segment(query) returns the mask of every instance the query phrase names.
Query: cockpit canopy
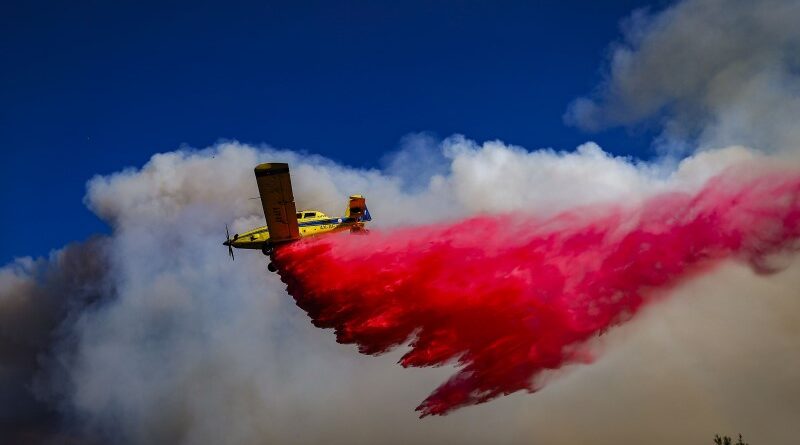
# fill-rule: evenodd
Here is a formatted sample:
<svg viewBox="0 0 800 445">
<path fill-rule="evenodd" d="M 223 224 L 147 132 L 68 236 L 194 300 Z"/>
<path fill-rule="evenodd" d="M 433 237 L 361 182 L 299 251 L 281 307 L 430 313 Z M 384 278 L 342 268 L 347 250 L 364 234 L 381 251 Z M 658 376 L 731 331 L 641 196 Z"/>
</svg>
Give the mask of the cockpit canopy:
<svg viewBox="0 0 800 445">
<path fill-rule="evenodd" d="M 315 219 L 328 218 L 328 216 L 322 212 L 313 210 L 304 210 L 296 213 L 296 218 L 299 220 L 308 220 Z"/>
</svg>

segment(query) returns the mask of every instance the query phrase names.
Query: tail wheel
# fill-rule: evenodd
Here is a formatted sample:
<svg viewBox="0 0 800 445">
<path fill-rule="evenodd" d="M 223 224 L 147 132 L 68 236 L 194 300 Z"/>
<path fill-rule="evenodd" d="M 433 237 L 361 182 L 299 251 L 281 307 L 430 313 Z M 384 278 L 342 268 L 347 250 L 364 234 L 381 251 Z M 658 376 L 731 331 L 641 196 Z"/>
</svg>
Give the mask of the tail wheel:
<svg viewBox="0 0 800 445">
<path fill-rule="evenodd" d="M 267 267 L 270 272 L 276 272 L 277 270 L 276 265 L 275 267 L 274 263 L 270 262 Z"/>
</svg>

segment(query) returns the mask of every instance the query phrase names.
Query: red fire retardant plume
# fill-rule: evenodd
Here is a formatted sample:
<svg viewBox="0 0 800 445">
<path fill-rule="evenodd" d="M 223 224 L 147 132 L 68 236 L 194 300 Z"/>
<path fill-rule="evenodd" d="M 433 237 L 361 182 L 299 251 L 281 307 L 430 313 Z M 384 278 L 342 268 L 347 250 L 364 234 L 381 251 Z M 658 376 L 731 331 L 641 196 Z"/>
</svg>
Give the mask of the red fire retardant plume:
<svg viewBox="0 0 800 445">
<path fill-rule="evenodd" d="M 318 328 L 334 328 L 339 343 L 355 343 L 363 354 L 379 354 L 410 341 L 410 350 L 399 360 L 402 366 L 433 366 L 457 362 L 460 369 L 417 407 L 422 416 L 440 414 L 522 390 L 538 390 L 537 375 L 568 363 L 592 360 L 582 347 L 586 341 L 636 314 L 659 291 L 667 290 L 689 275 L 702 273 L 721 260 L 731 258 L 747 261 L 762 272 L 765 255 L 796 250 L 800 229 L 800 175 L 783 173 L 741 179 L 731 172 L 713 179 L 696 195 L 672 193 L 655 197 L 634 208 L 586 208 L 545 220 L 518 214 L 480 216 L 458 222 L 373 232 L 366 236 L 340 234 L 306 240 L 280 248 L 273 256 L 289 292 Z"/>
</svg>

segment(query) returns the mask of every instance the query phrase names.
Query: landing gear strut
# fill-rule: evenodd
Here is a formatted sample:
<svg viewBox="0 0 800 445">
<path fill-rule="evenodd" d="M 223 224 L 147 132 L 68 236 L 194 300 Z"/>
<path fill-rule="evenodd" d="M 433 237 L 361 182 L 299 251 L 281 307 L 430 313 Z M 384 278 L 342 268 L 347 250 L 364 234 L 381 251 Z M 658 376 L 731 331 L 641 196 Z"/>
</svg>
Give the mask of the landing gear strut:
<svg viewBox="0 0 800 445">
<path fill-rule="evenodd" d="M 266 256 L 271 256 L 273 252 L 273 246 L 268 244 L 265 244 L 262 248 L 262 253 Z M 270 261 L 267 267 L 270 272 L 276 272 L 277 268 L 274 263 Z"/>
</svg>

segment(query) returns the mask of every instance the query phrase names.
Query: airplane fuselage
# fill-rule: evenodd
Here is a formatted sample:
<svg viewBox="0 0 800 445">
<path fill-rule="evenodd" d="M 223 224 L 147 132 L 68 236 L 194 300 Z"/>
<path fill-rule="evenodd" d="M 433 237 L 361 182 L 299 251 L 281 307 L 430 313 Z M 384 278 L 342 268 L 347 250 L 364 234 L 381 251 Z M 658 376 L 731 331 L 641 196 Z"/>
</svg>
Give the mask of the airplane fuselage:
<svg viewBox="0 0 800 445">
<path fill-rule="evenodd" d="M 352 217 L 331 217 L 319 211 L 309 210 L 296 213 L 301 238 L 325 233 L 329 233 L 346 230 L 350 230 L 354 231 L 363 230 L 364 222 Z M 270 245 L 270 236 L 267 226 L 261 226 L 240 234 L 235 235 L 229 240 L 232 247 L 247 249 L 263 249 Z"/>
</svg>

